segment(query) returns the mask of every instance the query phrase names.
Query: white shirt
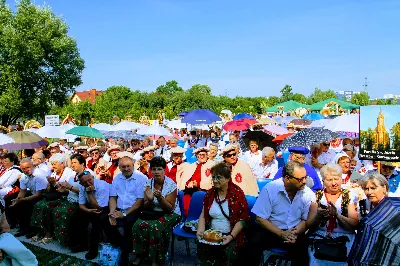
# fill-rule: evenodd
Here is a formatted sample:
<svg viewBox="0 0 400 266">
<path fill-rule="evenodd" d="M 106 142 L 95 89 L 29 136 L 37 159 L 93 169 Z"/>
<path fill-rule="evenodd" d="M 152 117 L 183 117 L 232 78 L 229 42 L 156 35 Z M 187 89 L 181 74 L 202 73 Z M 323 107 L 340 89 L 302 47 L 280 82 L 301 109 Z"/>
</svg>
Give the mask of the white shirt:
<svg viewBox="0 0 400 266">
<path fill-rule="evenodd" d="M 65 182 L 66 182 L 75 187 L 78 187 L 79 183 L 78 181 L 74 181 L 76 174 L 77 173 L 70 168 L 69 167 L 65 167 L 61 177 L 56 183 Z M 78 202 L 78 193 L 74 192 L 70 190 L 67 197 L 68 201 L 73 202 Z M 54 171 L 51 175 L 51 177 L 53 177 L 57 180 L 59 176 L 58 177 Z"/>
<path fill-rule="evenodd" d="M 108 206 L 109 201 L 110 187 L 111 185 L 104 181 L 96 178 L 94 178 L 94 183 L 95 191 L 91 193 L 93 193 L 93 195 L 97 202 L 100 207 L 104 207 Z M 79 185 L 79 204 L 84 204 L 89 203 L 89 201 L 86 190 L 86 187 Z"/>
<path fill-rule="evenodd" d="M 244 152 L 244 156 L 243 160 L 244 160 L 249 164 L 253 171 L 254 171 L 258 164 L 262 162 L 262 153 L 259 149 L 257 154 L 252 153 L 249 149 L 248 151 Z"/>
<path fill-rule="evenodd" d="M 264 166 L 262 162 L 257 164 L 254 168 L 253 171 L 257 179 L 263 178 L 267 178 L 271 179 L 274 178 L 278 170 L 278 163 L 276 159 L 273 160 L 266 165 Z"/>
<path fill-rule="evenodd" d="M 161 146 L 156 150 L 155 151 L 155 156 L 160 156 L 164 158 L 167 162 L 170 161 L 171 157 L 170 151 L 169 150 L 170 148 L 166 145 L 165 144 L 162 148 Z"/>
<path fill-rule="evenodd" d="M 26 174 L 22 174 L 21 178 L 20 179 L 20 188 L 23 190 L 29 190 L 33 196 L 36 192 L 47 188 L 48 184 L 47 177 L 47 173 L 37 168 L 36 168 L 31 176 L 27 176 Z"/>
<path fill-rule="evenodd" d="M 164 198 L 168 195 L 174 191 L 177 191 L 177 185 L 173 180 L 166 176 L 165 177 L 165 178 L 163 186 L 161 193 Z M 153 209 L 157 211 L 161 211 L 163 210 L 158 201 L 156 197 L 154 197 L 153 204 Z M 181 215 L 181 214 L 178 201 L 178 196 L 176 199 L 175 206 L 173 212 L 179 215 Z M 146 186 L 150 186 L 153 192 L 154 190 L 154 179 L 148 179 L 143 190 Z"/>
<path fill-rule="evenodd" d="M 18 179 L 18 177 L 22 172 L 18 170 L 19 168 L 18 166 L 14 165 L 6 170 L 0 178 L 0 188 L 5 188 L 10 187 L 15 184 L 15 183 Z"/>
<path fill-rule="evenodd" d="M 218 203 L 214 200 L 210 208 L 209 213 L 210 217 L 212 217 L 211 222 L 211 229 L 216 230 L 222 233 L 229 233 L 231 230 L 230 221 L 224 216 Z M 225 214 L 229 216 L 229 214 L 228 201 L 226 201 L 221 204 L 222 209 L 224 210 Z"/>
<path fill-rule="evenodd" d="M 145 183 L 147 182 L 148 178 L 142 174 L 141 174 L 136 171 L 134 171 L 132 175 L 127 179 L 121 172 L 115 177 L 111 186 L 110 197 L 117 197 L 117 208 L 122 210 L 126 210 L 132 207 L 135 202 L 139 199 L 144 199 L 144 191 Z"/>
<path fill-rule="evenodd" d="M 296 194 L 292 202 L 290 200 L 284 186 L 282 178 L 280 178 L 265 185 L 260 194 L 252 210 L 254 214 L 263 219 L 269 220 L 273 224 L 279 228 L 285 230 L 293 228 L 303 220 L 306 220 L 308 216 L 311 203 L 316 201 L 315 195 L 309 187 L 305 186 L 303 190 L 299 190 Z"/>
<path fill-rule="evenodd" d="M 46 176 L 50 176 L 52 173 L 52 172 L 49 166 L 48 167 L 48 163 L 44 162 L 42 163 L 35 168 L 38 169 L 46 173 L 48 175 Z"/>
</svg>

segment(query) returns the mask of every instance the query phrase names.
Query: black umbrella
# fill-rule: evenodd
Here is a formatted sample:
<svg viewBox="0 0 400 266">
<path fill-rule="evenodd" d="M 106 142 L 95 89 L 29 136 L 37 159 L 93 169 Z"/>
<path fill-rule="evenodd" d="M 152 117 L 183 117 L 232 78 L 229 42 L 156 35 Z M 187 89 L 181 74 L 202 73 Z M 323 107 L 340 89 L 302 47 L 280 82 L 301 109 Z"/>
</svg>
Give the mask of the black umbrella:
<svg viewBox="0 0 400 266">
<path fill-rule="evenodd" d="M 338 137 L 338 134 L 329 130 L 325 129 L 317 128 L 308 128 L 297 133 L 284 139 L 284 140 L 278 148 L 278 150 L 285 150 L 290 147 L 297 146 L 307 147 L 312 145 L 316 143 L 326 142 L 330 142 L 334 138 Z"/>
<path fill-rule="evenodd" d="M 243 137 L 245 144 L 248 148 L 250 140 L 256 140 L 258 143 L 260 151 L 261 150 L 265 147 L 271 147 L 275 149 L 277 145 L 276 143 L 272 141 L 274 138 L 274 137 L 262 131 L 248 131 Z"/>
</svg>

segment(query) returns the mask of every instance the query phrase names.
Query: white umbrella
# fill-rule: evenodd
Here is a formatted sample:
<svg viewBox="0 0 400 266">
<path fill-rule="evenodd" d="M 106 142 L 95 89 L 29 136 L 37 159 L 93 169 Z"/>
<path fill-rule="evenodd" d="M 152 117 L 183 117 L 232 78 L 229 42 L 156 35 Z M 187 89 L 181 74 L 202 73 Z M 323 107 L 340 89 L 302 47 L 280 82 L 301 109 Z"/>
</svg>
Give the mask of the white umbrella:
<svg viewBox="0 0 400 266">
<path fill-rule="evenodd" d="M 114 129 L 115 131 L 120 130 L 135 130 L 143 127 L 143 125 L 138 123 L 126 121 L 123 121 L 114 126 Z"/>
<path fill-rule="evenodd" d="M 7 136 L 6 134 L 0 133 L 0 145 L 7 144 L 15 142 L 14 141 L 11 137 Z"/>
<path fill-rule="evenodd" d="M 168 122 L 166 126 L 172 129 L 179 129 L 186 128 L 189 126 L 185 123 L 182 123 L 181 120 L 172 120 Z"/>
<path fill-rule="evenodd" d="M 165 128 L 157 125 L 152 125 L 147 127 L 139 129 L 137 132 L 137 134 L 141 135 L 156 136 L 172 136 L 168 129 Z"/>
<path fill-rule="evenodd" d="M 36 133 L 38 130 L 38 128 L 30 128 L 23 131 L 33 132 L 31 133 Z"/>
<path fill-rule="evenodd" d="M 209 126 L 205 124 L 200 124 L 202 125 L 194 125 L 192 126 L 192 130 L 210 130 Z"/>
<path fill-rule="evenodd" d="M 93 124 L 91 127 L 101 131 L 116 131 L 114 126 L 111 125 L 106 123 L 100 123 L 96 124 Z"/>
<path fill-rule="evenodd" d="M 325 125 L 325 129 L 327 129 L 336 132 L 351 132 L 358 133 L 359 131 L 359 114 L 349 114 L 351 115 L 347 115 L 339 116 L 331 120 Z"/>
<path fill-rule="evenodd" d="M 64 127 L 58 126 L 45 126 L 43 127 L 38 129 L 35 133 L 42 137 L 43 138 L 49 138 L 68 139 L 74 138 L 76 137 L 75 135 L 65 134 L 66 130 L 67 130 L 68 126 Z"/>
<path fill-rule="evenodd" d="M 333 120 L 330 119 L 322 119 L 318 120 L 314 120 L 310 125 L 309 128 L 323 128 L 329 123 Z"/>
</svg>

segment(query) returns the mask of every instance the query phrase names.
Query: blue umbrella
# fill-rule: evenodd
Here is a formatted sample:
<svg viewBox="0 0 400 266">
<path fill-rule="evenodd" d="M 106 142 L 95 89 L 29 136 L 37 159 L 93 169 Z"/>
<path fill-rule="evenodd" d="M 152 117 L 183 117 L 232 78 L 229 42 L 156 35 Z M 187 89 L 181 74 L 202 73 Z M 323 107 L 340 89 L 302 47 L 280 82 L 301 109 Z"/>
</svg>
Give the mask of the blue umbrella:
<svg viewBox="0 0 400 266">
<path fill-rule="evenodd" d="M 313 120 L 320 120 L 325 118 L 324 116 L 318 113 L 309 113 L 311 114 L 307 114 L 303 116 L 303 119 L 311 120 L 315 121 Z"/>
<path fill-rule="evenodd" d="M 247 118 L 250 119 L 255 119 L 252 115 L 244 113 L 242 113 L 235 115 L 233 118 L 233 120 L 238 120 Z"/>
<path fill-rule="evenodd" d="M 221 121 L 221 119 L 217 114 L 210 110 L 204 109 L 199 109 L 188 112 L 181 121 L 183 123 L 187 123 L 192 125 L 201 124 L 210 124 L 217 121 Z"/>
<path fill-rule="evenodd" d="M 143 140 L 144 138 L 144 137 L 140 135 L 127 130 L 119 130 L 117 131 L 102 131 L 103 134 L 105 138 L 112 138 L 116 139 L 121 138 L 127 140 L 135 139 L 139 140 Z"/>
</svg>

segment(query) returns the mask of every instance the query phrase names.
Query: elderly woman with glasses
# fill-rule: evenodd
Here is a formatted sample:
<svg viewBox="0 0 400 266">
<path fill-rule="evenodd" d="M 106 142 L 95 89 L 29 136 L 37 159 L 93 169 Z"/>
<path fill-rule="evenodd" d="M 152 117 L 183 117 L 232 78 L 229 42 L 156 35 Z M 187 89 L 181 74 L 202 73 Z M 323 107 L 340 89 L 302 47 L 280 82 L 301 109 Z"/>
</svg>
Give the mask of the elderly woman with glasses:
<svg viewBox="0 0 400 266">
<path fill-rule="evenodd" d="M 221 154 L 224 159 L 225 163 L 229 164 L 232 168 L 232 172 L 231 174 L 232 178 L 232 182 L 239 186 L 243 191 L 245 195 L 258 196 L 259 190 L 256 177 L 255 177 L 251 168 L 248 163 L 238 158 L 238 149 L 236 145 L 229 144 L 222 150 Z"/>
<path fill-rule="evenodd" d="M 335 237 L 342 236 L 347 236 L 350 241 L 346 243 L 347 251 L 349 252 L 355 236 L 355 230 L 359 222 L 359 218 L 357 212 L 357 208 L 358 196 L 354 193 L 346 189 L 342 189 L 342 167 L 336 164 L 330 163 L 321 168 L 320 172 L 322 177 L 324 189 L 316 192 L 316 197 L 317 203 L 312 204 L 310 208 L 309 216 L 307 220 L 307 227 L 310 229 L 311 237 L 313 233 L 321 235 Z M 310 247 L 309 251 L 311 262 L 310 260 L 310 265 L 329 265 L 330 261 L 316 259 L 313 255 L 313 251 Z M 347 263 L 339 263 L 335 262 L 334 265 L 347 265 Z"/>
<path fill-rule="evenodd" d="M 91 157 L 87 162 L 87 168 L 88 168 L 94 172 L 95 174 L 94 176 L 99 179 L 100 179 L 100 173 L 101 171 L 106 169 L 106 163 L 104 159 L 102 157 L 100 151 L 101 146 L 94 146 L 88 149 L 89 154 L 90 152 Z"/>
<path fill-rule="evenodd" d="M 198 245 L 198 257 L 200 261 L 200 265 L 234 265 L 238 253 L 245 243 L 245 238 L 243 229 L 250 220 L 248 212 L 248 205 L 243 190 L 232 182 L 231 173 L 231 165 L 221 162 L 211 168 L 211 173 L 214 186 L 207 192 L 204 198 L 203 209 L 199 219 L 197 234 L 199 240 L 204 238 L 206 230 L 216 231 L 222 234 L 222 241 L 221 246 L 216 246 L 200 243 Z"/>
<path fill-rule="evenodd" d="M 78 207 L 79 182 L 76 178 L 76 173 L 70 168 L 65 166 L 66 164 L 66 159 L 63 154 L 57 153 L 52 156 L 49 160 L 53 169 L 53 173 L 47 178 L 49 183 L 46 194 L 43 195 L 44 199 L 35 204 L 31 221 L 31 226 L 38 228 L 38 234 L 30 240 L 36 242 L 44 233 L 44 238 L 39 241 L 39 244 L 46 244 L 54 240 L 53 235 L 55 235 L 56 239 L 63 245 L 67 244 L 69 237 L 68 231 L 70 219 Z"/>
<path fill-rule="evenodd" d="M 396 165 L 392 162 L 385 161 L 381 161 L 380 164 L 380 169 L 378 170 L 371 170 L 366 173 L 368 174 L 378 172 L 385 177 L 388 183 L 388 189 L 389 195 L 394 196 L 400 197 L 400 172 L 396 170 Z"/>
<path fill-rule="evenodd" d="M 153 266 L 160 265 L 164 265 L 165 260 L 169 245 L 170 236 L 172 229 L 179 221 L 181 215 L 177 197 L 177 187 L 176 183 L 165 175 L 166 165 L 165 159 L 161 157 L 154 157 L 150 162 L 150 167 L 153 174 L 153 178 L 147 181 L 144 193 L 144 208 L 138 219 L 135 223 L 132 230 L 133 242 L 133 250 L 136 256 L 136 260 L 132 264 L 139 265 L 141 261 L 148 255 L 151 257 Z"/>
<path fill-rule="evenodd" d="M 365 175 L 359 182 L 365 193 L 366 199 L 361 200 L 359 203 L 360 209 L 360 213 L 362 217 L 366 216 L 370 212 L 385 198 L 389 195 L 389 184 L 386 178 L 382 175 L 376 172 L 372 172 Z"/>
</svg>

